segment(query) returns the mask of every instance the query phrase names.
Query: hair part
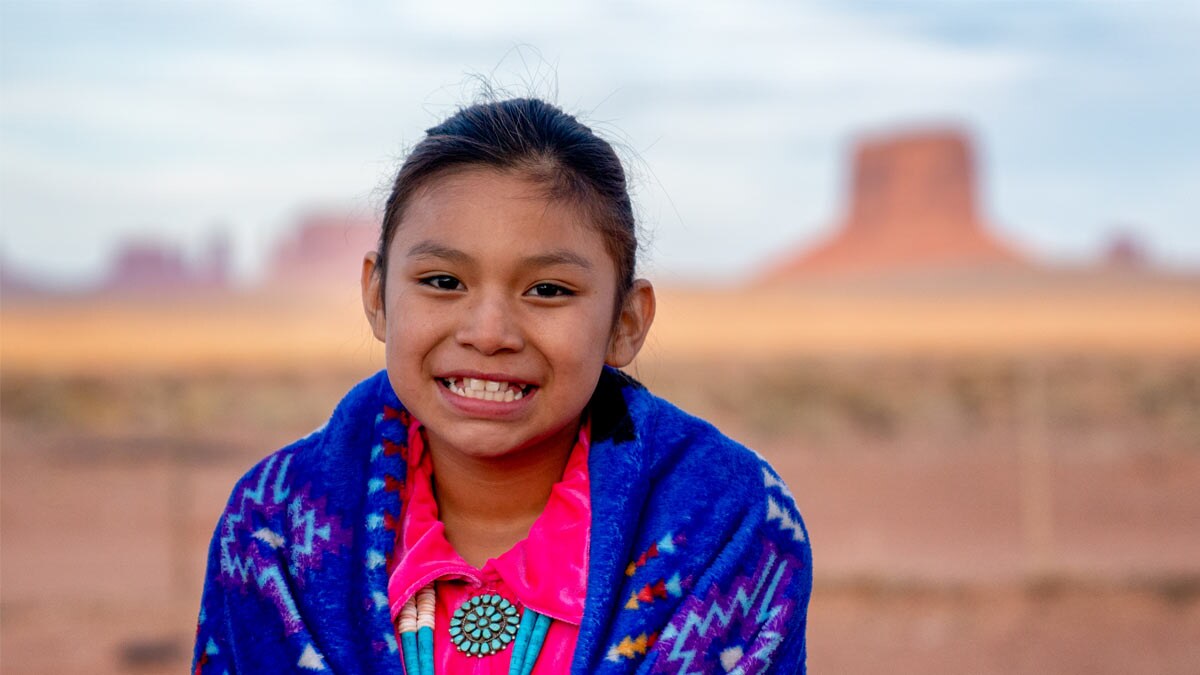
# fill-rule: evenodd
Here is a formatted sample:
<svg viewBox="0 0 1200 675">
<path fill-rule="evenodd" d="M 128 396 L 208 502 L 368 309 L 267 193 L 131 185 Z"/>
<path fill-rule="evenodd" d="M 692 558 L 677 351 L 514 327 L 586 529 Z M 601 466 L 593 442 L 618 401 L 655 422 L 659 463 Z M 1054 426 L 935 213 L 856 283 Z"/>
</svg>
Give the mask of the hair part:
<svg viewBox="0 0 1200 675">
<path fill-rule="evenodd" d="M 412 149 L 396 176 L 384 209 L 376 268 L 382 292 L 386 285 L 388 250 L 408 206 L 418 191 L 450 173 L 476 167 L 518 173 L 544 188 L 546 199 L 568 203 L 583 212 L 602 236 L 617 270 L 615 321 L 634 282 L 637 246 L 636 226 L 623 165 L 611 145 L 578 120 L 555 106 L 535 98 L 516 98 L 466 106 L 440 124 L 427 130 L 425 137 Z"/>
</svg>

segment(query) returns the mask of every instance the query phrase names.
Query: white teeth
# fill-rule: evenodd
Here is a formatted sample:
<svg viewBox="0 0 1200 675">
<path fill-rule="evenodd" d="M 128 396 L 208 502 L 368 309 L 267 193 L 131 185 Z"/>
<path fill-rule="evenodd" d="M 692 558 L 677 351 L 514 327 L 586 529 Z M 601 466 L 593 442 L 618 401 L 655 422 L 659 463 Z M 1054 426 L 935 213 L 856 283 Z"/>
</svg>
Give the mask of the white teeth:
<svg viewBox="0 0 1200 675">
<path fill-rule="evenodd" d="M 457 395 L 464 397 L 490 401 L 509 402 L 522 399 L 525 393 L 521 386 L 512 384 L 508 382 L 486 380 L 474 378 L 467 378 L 457 379 L 449 378 L 444 380 L 448 388 Z"/>
</svg>

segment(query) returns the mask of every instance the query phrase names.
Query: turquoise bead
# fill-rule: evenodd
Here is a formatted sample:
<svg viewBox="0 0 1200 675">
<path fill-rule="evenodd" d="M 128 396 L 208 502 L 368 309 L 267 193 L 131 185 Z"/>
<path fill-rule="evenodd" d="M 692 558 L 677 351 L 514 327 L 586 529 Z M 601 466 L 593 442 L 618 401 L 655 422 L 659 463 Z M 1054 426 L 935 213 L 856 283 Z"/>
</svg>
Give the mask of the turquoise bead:
<svg viewBox="0 0 1200 675">
<path fill-rule="evenodd" d="M 419 675 L 420 670 L 419 663 L 417 640 L 415 632 L 404 632 L 400 634 L 401 640 L 401 647 L 406 673 L 413 673 Z"/>
<path fill-rule="evenodd" d="M 418 657 L 419 675 L 435 675 L 434 671 L 433 650 L 433 635 L 430 626 L 419 627 L 417 633 Z"/>
</svg>

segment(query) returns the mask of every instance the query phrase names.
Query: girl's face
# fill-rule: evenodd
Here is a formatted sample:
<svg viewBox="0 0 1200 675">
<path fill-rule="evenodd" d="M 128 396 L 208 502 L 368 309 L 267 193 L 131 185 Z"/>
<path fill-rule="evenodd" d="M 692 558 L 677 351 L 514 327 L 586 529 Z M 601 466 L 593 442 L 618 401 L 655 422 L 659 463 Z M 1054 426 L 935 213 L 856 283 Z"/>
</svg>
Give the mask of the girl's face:
<svg viewBox="0 0 1200 675">
<path fill-rule="evenodd" d="M 604 362 L 623 367 L 637 354 L 653 316 L 653 294 L 646 282 L 639 282 L 614 326 L 617 272 L 600 233 L 577 208 L 543 197 L 544 188 L 515 173 L 470 168 L 435 179 L 413 196 L 388 248 L 386 296 L 381 298 L 376 256 L 368 255 L 363 272 L 364 303 L 376 337 L 385 342 L 387 375 L 399 399 L 425 427 L 431 450 L 456 452 L 481 459 L 498 459 L 515 453 L 571 447 L 581 413 L 595 389 Z"/>
</svg>

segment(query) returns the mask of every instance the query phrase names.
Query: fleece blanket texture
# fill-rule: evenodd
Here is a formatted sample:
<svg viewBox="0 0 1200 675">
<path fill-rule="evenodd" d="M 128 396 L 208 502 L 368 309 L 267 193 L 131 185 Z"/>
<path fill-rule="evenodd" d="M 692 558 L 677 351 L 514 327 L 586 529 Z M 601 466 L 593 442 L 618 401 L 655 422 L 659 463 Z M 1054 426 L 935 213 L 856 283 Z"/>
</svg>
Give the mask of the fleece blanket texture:
<svg viewBox="0 0 1200 675">
<path fill-rule="evenodd" d="M 583 674 L 652 673 L 805 673 L 807 607 L 812 586 L 811 548 L 791 493 L 768 464 L 709 425 L 657 397 L 622 372 L 606 368 L 590 404 L 592 440 L 589 462 L 593 508 L 587 596 L 571 672 Z M 408 416 L 382 371 L 351 389 L 323 428 L 265 458 L 237 482 L 211 543 L 192 668 L 200 674 L 333 673 L 404 673 L 394 631 L 389 619 L 387 588 L 403 497 Z"/>
</svg>

